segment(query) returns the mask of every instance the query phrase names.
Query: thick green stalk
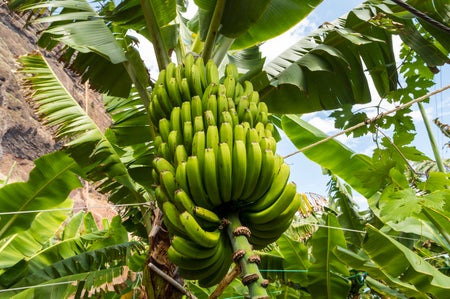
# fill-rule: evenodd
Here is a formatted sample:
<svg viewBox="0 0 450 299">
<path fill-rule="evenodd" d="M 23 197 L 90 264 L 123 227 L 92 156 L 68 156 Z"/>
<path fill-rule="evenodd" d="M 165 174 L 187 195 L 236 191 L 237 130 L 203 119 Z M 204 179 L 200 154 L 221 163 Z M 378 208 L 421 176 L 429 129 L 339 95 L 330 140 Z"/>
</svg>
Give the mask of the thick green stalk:
<svg viewBox="0 0 450 299">
<path fill-rule="evenodd" d="M 159 70 L 165 69 L 169 62 L 169 56 L 162 38 L 161 32 L 156 20 L 155 12 L 154 12 L 151 0 L 140 0 L 141 6 L 145 19 L 148 31 L 151 38 L 154 49 L 155 54 L 158 64 Z"/>
<path fill-rule="evenodd" d="M 242 226 L 237 213 L 233 213 L 226 218 L 230 221 L 230 223 L 227 228 L 227 232 L 233 248 L 233 258 L 235 262 L 239 264 L 242 274 L 242 282 L 249 288 L 249 298 L 254 299 L 265 299 L 269 297 L 266 291 L 267 284 L 267 280 L 263 279 L 258 267 L 259 257 L 255 256 L 252 250 L 252 247 L 247 238 L 246 232 L 249 232 L 248 228 Z"/>
<path fill-rule="evenodd" d="M 202 55 L 203 59 L 206 63 L 211 57 L 220 25 L 226 1 L 227 0 L 217 0 L 216 4 L 211 21 L 209 27 L 204 47 Z"/>
<path fill-rule="evenodd" d="M 445 168 L 440 155 L 436 140 L 435 139 L 431 126 L 422 103 L 418 102 L 418 106 L 424 122 L 428 135 L 435 158 L 439 171 L 445 173 Z"/>
</svg>

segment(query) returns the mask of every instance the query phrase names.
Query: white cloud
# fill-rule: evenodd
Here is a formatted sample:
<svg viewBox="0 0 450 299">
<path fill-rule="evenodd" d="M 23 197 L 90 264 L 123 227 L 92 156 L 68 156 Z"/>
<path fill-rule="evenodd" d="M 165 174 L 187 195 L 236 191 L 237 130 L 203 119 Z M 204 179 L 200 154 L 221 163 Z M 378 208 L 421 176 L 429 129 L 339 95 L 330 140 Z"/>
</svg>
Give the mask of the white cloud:
<svg viewBox="0 0 450 299">
<path fill-rule="evenodd" d="M 321 118 L 317 116 L 316 116 L 309 120 L 308 119 L 308 123 L 314 126 L 322 131 L 327 134 L 334 133 L 336 132 L 336 130 L 334 126 L 334 120 L 333 120 L 329 118 Z"/>
<path fill-rule="evenodd" d="M 264 56 L 267 57 L 266 61 L 268 62 L 280 55 L 283 51 L 287 49 L 300 39 L 306 34 L 316 29 L 317 27 L 316 23 L 312 19 L 308 17 L 292 28 L 284 33 L 272 39 L 267 41 L 261 45 L 260 49 Z"/>
</svg>

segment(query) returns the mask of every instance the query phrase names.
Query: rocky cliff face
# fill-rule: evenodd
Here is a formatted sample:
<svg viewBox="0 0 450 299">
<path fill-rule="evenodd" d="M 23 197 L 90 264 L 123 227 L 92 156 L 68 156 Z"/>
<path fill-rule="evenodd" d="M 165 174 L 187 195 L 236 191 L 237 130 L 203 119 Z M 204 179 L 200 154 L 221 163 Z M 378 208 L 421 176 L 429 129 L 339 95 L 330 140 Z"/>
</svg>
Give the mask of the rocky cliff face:
<svg viewBox="0 0 450 299">
<path fill-rule="evenodd" d="M 43 30 L 43 26 L 26 26 L 25 18 L 9 11 L 4 1 L 0 0 L 0 180 L 4 180 L 11 172 L 10 181 L 22 181 L 27 179 L 29 171 L 33 168 L 33 160 L 62 146 L 63 145 L 54 140 L 50 129 L 41 125 L 31 106 L 27 102 L 20 84 L 20 78 L 16 71 L 18 67 L 16 61 L 17 57 L 35 51 L 41 51 L 50 62 L 54 70 L 65 86 L 86 110 L 100 128 L 105 128 L 110 124 L 110 120 L 104 112 L 101 96 L 90 90 L 68 71 L 64 69 L 53 54 L 43 51 L 36 46 L 37 32 Z M 74 192 L 73 196 L 76 200 L 76 206 L 87 206 L 89 200 L 91 205 L 99 205 L 103 199 L 91 191 L 93 189 L 87 186 L 85 191 Z"/>
</svg>

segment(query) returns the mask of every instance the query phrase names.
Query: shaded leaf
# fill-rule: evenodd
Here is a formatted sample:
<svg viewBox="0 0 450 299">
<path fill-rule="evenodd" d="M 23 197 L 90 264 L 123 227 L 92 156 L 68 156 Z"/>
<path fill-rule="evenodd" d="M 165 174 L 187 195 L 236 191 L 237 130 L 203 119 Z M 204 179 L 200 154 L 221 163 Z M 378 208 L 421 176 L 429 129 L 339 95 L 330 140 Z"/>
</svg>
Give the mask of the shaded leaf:
<svg viewBox="0 0 450 299">
<path fill-rule="evenodd" d="M 72 159 L 62 152 L 57 152 L 43 156 L 35 161 L 35 167 L 30 173 L 28 181 L 9 184 L 0 189 L 0 212 L 4 213 L 0 218 L 0 238 L 3 239 L 14 233 L 17 233 L 28 229 L 32 224 L 35 218 L 38 214 L 39 210 L 55 208 L 65 201 L 71 191 L 81 186 L 79 179 L 72 171 L 76 165 Z M 37 211 L 35 212 L 19 214 L 15 212 L 24 212 L 27 211 Z"/>
</svg>

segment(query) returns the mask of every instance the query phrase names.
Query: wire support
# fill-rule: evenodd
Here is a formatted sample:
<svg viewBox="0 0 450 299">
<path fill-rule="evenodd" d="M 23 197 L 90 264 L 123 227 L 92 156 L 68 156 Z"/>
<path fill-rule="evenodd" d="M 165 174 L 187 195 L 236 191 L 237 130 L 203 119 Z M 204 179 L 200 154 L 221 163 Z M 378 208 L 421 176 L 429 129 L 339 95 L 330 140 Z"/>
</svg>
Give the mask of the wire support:
<svg viewBox="0 0 450 299">
<path fill-rule="evenodd" d="M 46 209 L 36 210 L 15 211 L 7 212 L 0 212 L 0 216 L 3 215 L 12 215 L 20 214 L 39 213 L 46 212 L 67 211 L 71 211 L 91 209 L 105 209 L 119 207 L 141 206 L 146 206 L 150 207 L 152 205 L 149 203 L 133 203 L 131 204 L 119 204 L 104 206 L 94 206 L 84 207 L 62 208 Z"/>
</svg>

